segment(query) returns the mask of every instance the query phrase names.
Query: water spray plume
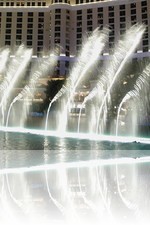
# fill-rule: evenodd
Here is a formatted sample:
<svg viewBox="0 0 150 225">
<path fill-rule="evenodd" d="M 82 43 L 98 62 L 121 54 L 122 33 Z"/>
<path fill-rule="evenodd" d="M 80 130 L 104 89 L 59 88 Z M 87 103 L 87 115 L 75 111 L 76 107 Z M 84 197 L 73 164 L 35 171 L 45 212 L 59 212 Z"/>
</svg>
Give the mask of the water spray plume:
<svg viewBox="0 0 150 225">
<path fill-rule="evenodd" d="M 57 60 L 57 55 L 56 57 L 55 52 L 49 54 L 51 55 L 49 56 L 45 59 L 45 58 L 40 61 L 42 62 L 38 62 L 35 66 L 30 75 L 30 79 L 29 80 L 28 85 L 26 85 L 20 93 L 15 97 L 10 105 L 7 116 L 6 125 L 7 127 L 8 125 L 8 124 L 10 113 L 12 107 L 15 102 L 27 97 L 28 97 L 29 93 L 33 98 L 35 90 L 35 86 L 39 78 L 40 78 L 48 72 L 53 69 L 55 65 Z M 23 121 L 25 119 L 24 117 Z"/>
<path fill-rule="evenodd" d="M 97 28 L 83 45 L 80 53 L 78 57 L 77 61 L 74 66 L 69 77 L 66 82 L 66 83 L 54 97 L 50 103 L 47 111 L 46 120 L 45 129 L 47 129 L 48 119 L 49 114 L 50 110 L 52 104 L 56 101 L 63 95 L 67 92 L 69 92 L 71 88 L 72 89 L 71 92 L 70 97 L 67 103 L 67 108 L 70 103 L 70 101 L 72 98 L 74 94 L 75 90 L 82 78 L 90 67 L 93 65 L 98 58 L 104 47 L 107 40 L 107 38 L 109 30 L 106 28 L 104 28 L 104 30 L 100 32 Z"/>
<path fill-rule="evenodd" d="M 15 84 L 19 78 L 25 70 L 27 67 L 30 61 L 32 54 L 32 50 L 26 50 L 24 54 L 24 56 L 22 60 L 21 58 L 18 62 L 16 59 L 16 62 L 18 67 L 16 71 L 16 65 L 14 66 L 13 64 L 13 70 L 15 70 L 15 71 L 13 78 L 12 77 L 12 71 L 9 71 L 8 74 L 7 79 L 8 77 L 8 85 L 3 94 L 0 104 L 0 108 L 5 108 L 8 97 L 9 97 L 12 90 Z M 3 122 L 4 120 L 4 114 L 3 116 Z M 19 52 L 20 54 L 20 50 L 19 48 Z M 22 51 L 21 52 L 22 54 Z"/>
<path fill-rule="evenodd" d="M 112 86 L 113 86 L 116 79 L 125 65 L 127 61 L 131 56 L 131 55 L 135 50 L 139 43 L 145 30 L 145 27 L 142 25 L 135 25 L 137 26 L 133 26 L 125 33 L 123 41 L 121 40 L 118 45 L 116 49 L 112 58 L 112 62 L 113 62 L 108 68 L 108 74 L 111 74 L 110 78 L 110 83 L 108 86 L 108 88 L 105 95 L 100 107 L 98 115 L 96 133 L 98 133 L 99 129 L 99 123 L 104 105 L 105 105 L 111 90 Z M 106 75 L 107 77 L 107 73 L 106 71 Z M 117 61 L 115 59 L 116 57 Z M 113 59 L 114 57 L 114 61 Z M 115 64 L 114 62 L 115 60 Z"/>
<path fill-rule="evenodd" d="M 90 68 L 96 63 L 104 48 L 107 41 L 107 39 L 109 31 L 107 28 L 104 28 L 104 30 L 100 32 L 98 29 L 94 31 L 92 36 L 89 39 L 86 44 L 88 45 L 88 47 L 85 52 L 83 51 L 81 55 L 81 57 L 83 53 L 83 62 L 84 60 L 84 53 L 86 53 L 86 62 L 83 68 L 83 63 L 82 66 L 82 71 L 80 68 L 80 63 L 79 65 L 79 68 L 78 67 L 74 69 L 73 68 L 73 73 L 71 73 L 71 82 L 70 93 L 67 103 L 63 112 L 63 123 L 61 123 L 58 129 L 59 130 L 63 131 L 66 129 L 67 121 L 67 112 L 74 94 L 77 87 L 80 83 L 83 78 L 87 73 L 89 69 Z M 79 73 L 78 69 L 79 69 L 80 69 L 80 73 Z M 95 35 L 96 37 L 96 42 L 95 39 Z M 73 80 L 72 78 L 73 76 Z M 82 63 L 82 60 L 81 61 Z"/>
<path fill-rule="evenodd" d="M 148 64 L 145 68 L 142 73 L 137 79 L 134 85 L 134 89 L 128 92 L 122 100 L 118 108 L 117 114 L 116 129 L 116 137 L 118 134 L 119 118 L 120 114 L 123 104 L 127 102 L 128 100 L 132 99 L 132 101 L 136 102 L 136 105 L 138 101 L 139 102 L 141 103 L 141 99 L 143 103 L 143 97 L 147 96 L 149 90 L 150 84 L 150 64 Z M 146 101 L 145 105 L 149 105 L 149 102 Z M 140 103 L 140 107 L 141 109 L 141 105 Z"/>
</svg>

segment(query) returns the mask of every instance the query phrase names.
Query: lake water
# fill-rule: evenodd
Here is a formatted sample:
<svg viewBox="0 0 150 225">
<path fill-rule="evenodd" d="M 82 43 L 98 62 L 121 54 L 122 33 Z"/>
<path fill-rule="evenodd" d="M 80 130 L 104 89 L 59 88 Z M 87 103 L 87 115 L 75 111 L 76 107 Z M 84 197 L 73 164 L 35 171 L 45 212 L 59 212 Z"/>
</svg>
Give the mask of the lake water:
<svg viewBox="0 0 150 225">
<path fill-rule="evenodd" d="M 149 213 L 150 201 L 150 193 L 149 189 L 150 181 L 150 145 L 147 143 L 138 143 L 134 141 L 129 143 L 118 142 L 103 140 L 90 140 L 83 138 L 47 136 L 39 135 L 31 133 L 9 132 L 0 131 L 0 168 L 0 224 L 7 225 L 13 224 L 30 225 L 50 224 L 71 225 L 80 224 L 97 225 L 101 223 L 107 225 L 112 224 L 119 225 L 136 224 L 140 225 L 147 224 L 150 219 Z"/>
</svg>

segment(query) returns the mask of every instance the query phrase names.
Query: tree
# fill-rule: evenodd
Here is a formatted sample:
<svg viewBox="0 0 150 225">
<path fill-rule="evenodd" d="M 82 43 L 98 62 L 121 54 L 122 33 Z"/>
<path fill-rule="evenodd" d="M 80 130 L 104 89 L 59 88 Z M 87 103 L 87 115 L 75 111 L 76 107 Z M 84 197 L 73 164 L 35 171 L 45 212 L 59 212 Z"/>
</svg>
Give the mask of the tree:
<svg viewBox="0 0 150 225">
<path fill-rule="evenodd" d="M 48 107 L 50 103 L 54 97 L 58 92 L 61 88 L 64 83 L 65 83 L 65 79 L 61 79 L 63 80 L 49 80 L 47 83 L 47 87 L 45 91 L 46 97 L 44 100 L 43 104 L 41 106 L 41 111 L 47 110 Z M 53 104 L 53 108 L 55 105 L 56 104 Z"/>
</svg>

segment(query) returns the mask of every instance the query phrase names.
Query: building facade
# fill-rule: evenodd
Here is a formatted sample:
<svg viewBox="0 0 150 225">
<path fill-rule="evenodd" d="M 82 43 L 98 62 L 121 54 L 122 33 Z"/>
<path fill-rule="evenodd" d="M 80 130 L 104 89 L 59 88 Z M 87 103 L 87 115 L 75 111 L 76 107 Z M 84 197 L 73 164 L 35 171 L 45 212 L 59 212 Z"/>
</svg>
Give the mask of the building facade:
<svg viewBox="0 0 150 225">
<path fill-rule="evenodd" d="M 68 73 L 68 69 L 73 60 L 77 55 L 82 45 L 83 39 L 95 29 L 98 27 L 102 28 L 108 25 L 111 30 L 108 43 L 103 52 L 102 60 L 105 60 L 105 54 L 109 55 L 115 43 L 117 43 L 121 36 L 128 28 L 137 23 L 142 23 L 146 25 L 146 29 L 143 38 L 134 55 L 135 58 L 141 58 L 150 57 L 150 0 L 121 0 L 123 1 L 115 0 L 101 0 L 97 1 L 91 0 L 0 0 L 0 47 L 9 46 L 12 48 L 17 45 L 24 44 L 28 47 L 33 48 L 33 55 L 39 56 L 41 52 L 45 55 L 52 49 L 56 47 L 59 49 L 59 58 L 56 73 L 59 76 L 64 76 Z"/>
</svg>

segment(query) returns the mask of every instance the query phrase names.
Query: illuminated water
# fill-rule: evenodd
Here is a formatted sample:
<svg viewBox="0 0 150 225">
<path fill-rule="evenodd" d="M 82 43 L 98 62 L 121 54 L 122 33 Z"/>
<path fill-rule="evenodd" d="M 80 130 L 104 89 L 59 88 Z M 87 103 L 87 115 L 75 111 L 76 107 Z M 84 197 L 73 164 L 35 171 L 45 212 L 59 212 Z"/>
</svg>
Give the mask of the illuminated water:
<svg viewBox="0 0 150 225">
<path fill-rule="evenodd" d="M 19 224 L 24 225 L 31 224 L 33 225 L 46 224 L 90 224 L 115 224 L 148 224 L 149 219 L 150 195 L 149 187 L 150 183 L 150 150 L 149 152 L 150 145 L 145 143 L 117 143 L 105 141 L 91 141 L 84 139 L 52 137 L 33 134 L 29 134 L 10 132 L 1 132 L 0 137 L 3 149 L 0 153 L 0 224 L 8 225 L 13 224 Z M 45 137 L 48 144 L 47 149 L 45 147 Z M 117 146 L 118 150 L 114 150 Z M 29 149 L 37 149 L 35 150 L 27 150 Z M 25 150 L 21 149 L 23 146 Z"/>
</svg>

